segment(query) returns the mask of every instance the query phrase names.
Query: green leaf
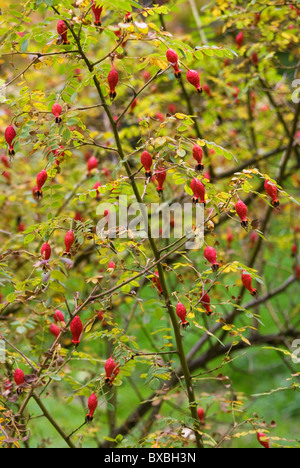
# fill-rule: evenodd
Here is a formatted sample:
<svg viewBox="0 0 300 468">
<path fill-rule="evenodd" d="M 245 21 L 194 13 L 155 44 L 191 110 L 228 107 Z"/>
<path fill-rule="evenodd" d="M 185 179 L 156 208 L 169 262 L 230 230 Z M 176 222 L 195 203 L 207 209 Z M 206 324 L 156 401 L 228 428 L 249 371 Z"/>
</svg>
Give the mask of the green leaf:
<svg viewBox="0 0 300 468">
<path fill-rule="evenodd" d="M 56 270 L 55 270 L 51 272 L 51 278 L 54 279 L 55 279 L 61 282 L 64 282 L 66 279 L 65 275 L 60 271 Z"/>
<path fill-rule="evenodd" d="M 29 43 L 29 39 L 27 39 L 22 43 L 21 47 L 21 51 L 23 52 L 26 52 L 28 48 Z"/>
<path fill-rule="evenodd" d="M 50 379 L 54 381 L 60 382 L 62 380 L 61 377 L 60 377 L 57 375 L 50 375 Z"/>
<path fill-rule="evenodd" d="M 24 244 L 26 245 L 32 242 L 35 238 L 35 234 L 30 234 L 26 236 L 24 240 Z"/>
</svg>

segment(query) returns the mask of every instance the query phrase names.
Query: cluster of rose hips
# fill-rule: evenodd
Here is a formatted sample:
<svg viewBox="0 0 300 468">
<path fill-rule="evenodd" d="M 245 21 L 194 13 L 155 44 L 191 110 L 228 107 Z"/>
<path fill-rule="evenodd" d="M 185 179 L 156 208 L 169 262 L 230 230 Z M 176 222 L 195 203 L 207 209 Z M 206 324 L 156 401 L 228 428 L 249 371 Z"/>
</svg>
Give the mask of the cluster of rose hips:
<svg viewBox="0 0 300 468">
<path fill-rule="evenodd" d="M 110 387 L 112 386 L 114 381 L 120 372 L 120 367 L 111 356 L 106 362 L 104 367 L 105 373 L 105 383 Z M 49 330 L 51 334 L 55 336 L 56 339 L 60 337 L 61 333 L 66 331 L 66 326 L 64 314 L 59 310 L 55 310 L 53 316 L 55 323 L 52 323 Z M 84 329 L 82 321 L 78 315 L 73 318 L 70 325 L 70 329 L 72 336 L 72 342 L 75 347 L 79 346 L 81 342 L 81 339 Z M 26 388 L 26 377 L 23 371 L 19 368 L 17 368 L 14 373 L 14 379 L 17 386 L 17 391 L 18 395 L 22 394 L 24 388 Z M 86 422 L 91 422 L 93 419 L 94 413 L 98 405 L 97 397 L 94 392 L 88 399 L 88 404 L 89 412 L 86 417 Z M 99 312 L 98 317 L 103 322 L 103 312 Z"/>
<path fill-rule="evenodd" d="M 205 186 L 196 176 L 191 183 L 191 188 L 193 192 L 193 202 L 205 204 Z M 194 86 L 197 93 L 202 93 L 203 88 L 207 95 L 212 95 L 208 85 L 200 86 L 200 77 L 197 71 L 188 69 L 186 76 L 188 82 Z M 70 327 L 72 335 L 72 343 L 77 347 L 80 343 L 80 339 L 84 329 L 80 317 L 76 316 L 72 321 Z M 106 383 L 111 385 L 119 373 L 119 367 L 112 357 L 105 362 Z M 50 332 L 58 339 L 65 324 L 65 319 L 62 311 L 56 310 L 53 316 L 56 323 L 51 323 Z M 119 80 L 118 72 L 112 64 L 112 68 L 108 75 L 109 94 L 112 101 L 116 98 L 116 90 Z M 166 55 L 167 61 L 173 67 L 175 78 L 180 79 L 182 75 L 179 65 L 178 53 L 172 49 L 168 49 Z M 45 169 L 37 175 L 37 184 L 33 191 L 34 196 L 38 201 L 43 197 L 42 189 L 49 177 Z M 204 257 L 211 264 L 213 272 L 217 272 L 220 266 L 217 260 L 217 251 L 212 247 L 207 246 L 204 252 Z M 270 196 L 272 204 L 275 208 L 279 207 L 278 193 L 276 185 L 266 179 L 265 184 L 266 193 Z M 5 138 L 9 148 L 8 152 L 11 157 L 15 154 L 14 148 L 16 135 L 14 127 L 10 125 L 5 132 Z M 153 159 L 149 152 L 143 151 L 141 158 L 141 162 L 145 170 L 146 178 L 152 178 L 152 171 Z M 239 199 L 235 206 L 236 212 L 240 219 L 243 227 L 248 228 L 247 206 Z M 158 182 L 157 190 L 160 195 L 163 191 L 167 173 L 164 167 L 160 167 L 155 170 L 154 179 Z M 58 42 L 68 46 L 68 27 L 64 21 L 60 20 L 57 25 L 57 31 L 60 37 Z M 193 156 L 197 164 L 195 169 L 202 172 L 204 168 L 203 161 L 203 150 L 199 145 L 193 145 Z M 188 313 L 184 304 L 178 302 L 176 309 L 177 316 L 180 318 L 183 329 L 190 324 L 186 319 Z M 90 422 L 99 403 L 94 392 L 89 398 L 88 403 L 89 412 L 86 418 Z M 253 296 L 257 291 L 252 286 L 252 276 L 244 270 L 242 276 L 242 282 L 244 286 Z M 212 315 L 211 300 L 208 293 L 203 293 L 200 300 L 208 315 Z M 95 26 L 100 28 L 103 6 L 96 6 L 93 0 L 92 9 L 95 16 Z M 51 109 L 55 119 L 55 123 L 59 125 L 62 121 L 62 107 L 56 102 Z M 65 236 L 66 256 L 70 256 L 70 250 L 75 240 L 73 231 L 69 231 Z M 22 369 L 16 369 L 14 378 L 20 392 L 25 382 L 25 377 Z M 49 261 L 51 254 L 51 246 L 46 242 L 41 249 L 41 254 L 44 261 Z M 88 160 L 87 166 L 88 174 L 98 167 L 98 159 L 92 155 Z M 164 294 L 159 278 L 158 272 L 154 273 L 153 282 L 160 294 Z M 258 440 L 264 447 L 269 448 L 269 443 L 264 433 L 257 433 Z M 243 46 L 244 39 L 243 31 L 236 36 L 236 43 L 239 49 Z M 64 155 L 63 147 L 55 152 L 58 167 Z M 203 408 L 198 408 L 198 418 L 203 424 L 205 416 Z M 257 53 L 253 51 L 251 58 L 254 65 L 258 66 L 258 58 Z M 6 156 L 2 156 L 2 161 L 6 167 L 10 167 Z M 101 183 L 97 182 L 94 187 L 99 198 L 99 190 Z M 297 245 L 292 248 L 293 256 L 297 255 L 298 249 Z M 232 232 L 228 233 L 228 243 L 232 242 Z M 132 21 L 130 13 L 126 15 L 125 21 Z M 109 268 L 114 270 L 115 264 L 110 262 Z M 103 313 L 99 312 L 99 317 L 103 322 Z M 261 18 L 256 16 L 256 25 Z M 137 102 L 134 102 L 133 109 Z"/>
<path fill-rule="evenodd" d="M 179 67 L 179 60 L 178 55 L 176 51 L 172 49 L 168 49 L 166 55 L 167 60 L 169 64 L 173 67 L 174 71 L 174 74 L 177 79 L 181 78 L 182 73 Z M 203 89 L 200 85 L 200 76 L 198 72 L 194 70 L 188 69 L 186 76 L 188 82 L 194 86 L 197 93 L 201 94 L 202 93 Z"/>
<path fill-rule="evenodd" d="M 65 257 L 71 257 L 71 249 L 75 241 L 75 236 L 73 231 L 69 230 L 66 234 L 64 240 L 65 247 L 65 251 L 63 255 Z M 41 250 L 42 261 L 48 262 L 49 261 L 51 257 L 52 251 L 50 244 L 46 242 L 42 245 Z"/>
<path fill-rule="evenodd" d="M 204 257 L 211 265 L 213 272 L 217 272 L 219 270 L 220 266 L 217 259 L 217 251 L 213 247 L 207 246 L 204 251 Z M 257 290 L 252 287 L 252 278 L 250 274 L 246 271 L 242 271 L 241 278 L 243 286 L 249 291 L 252 296 L 254 296 L 257 294 Z M 179 302 L 176 308 L 176 312 L 181 321 L 180 323 L 183 328 L 185 328 L 190 324 L 186 319 L 188 313 L 186 308 L 183 304 Z M 199 303 L 200 302 L 205 309 L 208 316 L 209 316 L 214 312 L 211 308 L 211 300 L 210 295 L 206 292 L 202 292 Z M 161 286 L 159 280 L 157 271 L 153 281 L 159 291 L 161 290 Z"/>
<path fill-rule="evenodd" d="M 193 202 L 205 204 L 205 186 L 196 176 L 191 183 L 191 188 L 193 192 Z M 182 73 L 179 67 L 179 61 L 177 52 L 172 49 L 168 49 L 166 55 L 168 63 L 173 67 L 176 78 L 181 78 Z M 47 171 L 43 170 L 38 174 L 36 187 L 33 190 L 34 197 L 39 200 L 43 197 L 42 189 L 47 180 L 48 176 Z M 108 76 L 108 82 L 110 90 L 110 96 L 112 100 L 116 97 L 116 89 L 119 79 L 117 70 L 113 66 Z M 235 206 L 236 212 L 240 218 L 242 226 L 248 228 L 248 219 L 247 217 L 248 207 L 239 199 Z M 143 151 L 141 158 L 141 162 L 145 170 L 146 178 L 152 177 L 152 171 L 153 159 L 149 152 Z M 267 180 L 265 182 L 265 190 L 272 200 L 272 205 L 278 209 L 279 203 L 276 185 Z M 166 178 L 166 171 L 162 166 L 155 170 L 154 179 L 158 182 L 157 190 L 160 195 L 163 191 Z M 16 133 L 13 126 L 8 126 L 5 132 L 5 138 L 9 146 L 9 155 L 14 155 L 14 148 Z M 202 89 L 200 85 L 200 77 L 197 71 L 188 69 L 186 77 L 188 81 L 195 87 L 196 92 L 201 93 Z M 197 163 L 196 168 L 197 171 L 203 171 L 204 167 L 203 162 L 203 149 L 199 146 L 194 144 L 193 151 L 193 156 Z M 61 19 L 57 25 L 57 31 L 64 45 L 69 44 L 68 37 L 68 25 Z M 216 251 L 208 246 L 205 252 L 205 258 L 212 263 L 212 267 L 215 272 L 218 267 L 216 260 Z M 103 6 L 96 6 L 94 0 L 92 6 L 92 10 L 95 16 L 95 26 L 101 26 L 101 17 Z M 62 120 L 62 108 L 59 103 L 55 103 L 52 107 L 52 112 L 55 118 L 55 123 L 60 124 Z M 65 240 L 66 250 L 65 255 L 70 257 L 70 250 L 74 242 L 74 233 L 70 230 L 66 235 Z M 251 276 L 243 272 L 242 279 L 244 286 L 254 295 L 257 291 L 251 287 Z M 88 174 L 98 167 L 98 159 L 91 155 L 87 164 Z M 48 261 L 51 255 L 51 247 L 47 243 L 42 246 L 42 255 L 44 260 Z M 186 315 L 186 311 L 183 305 L 179 304 L 177 313 L 180 318 L 183 325 L 187 324 L 185 319 Z M 205 294 L 201 301 L 205 306 L 207 313 L 211 314 L 209 295 Z M 236 36 L 236 43 L 239 48 L 243 46 L 244 38 L 243 31 Z M 98 182 L 93 186 L 97 193 L 97 198 L 99 198 L 99 189 L 102 183 Z M 127 13 L 125 21 L 131 20 L 131 15 Z M 157 285 L 160 293 L 162 292 L 159 283 L 157 276 Z M 57 159 L 56 164 L 60 165 L 60 159 Z M 256 18 L 257 23 L 260 18 Z M 10 164 L 7 160 L 6 164 Z"/>
</svg>

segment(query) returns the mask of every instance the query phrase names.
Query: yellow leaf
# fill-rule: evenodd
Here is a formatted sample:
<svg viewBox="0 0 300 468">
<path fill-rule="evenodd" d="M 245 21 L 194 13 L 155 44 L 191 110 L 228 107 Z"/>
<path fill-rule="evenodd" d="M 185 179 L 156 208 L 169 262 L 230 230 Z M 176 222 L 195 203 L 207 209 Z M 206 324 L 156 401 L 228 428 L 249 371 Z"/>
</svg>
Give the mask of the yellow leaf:
<svg viewBox="0 0 300 468">
<path fill-rule="evenodd" d="M 87 333 L 91 330 L 93 326 L 93 322 L 87 326 L 85 330 L 85 333 Z"/>
<path fill-rule="evenodd" d="M 175 116 L 177 119 L 182 120 L 186 118 L 188 116 L 182 113 L 176 113 Z"/>
<path fill-rule="evenodd" d="M 164 60 L 157 58 L 150 57 L 149 60 L 149 62 L 153 65 L 158 67 L 163 70 L 167 69 L 168 67 L 168 62 Z"/>
<path fill-rule="evenodd" d="M 42 62 L 39 61 L 35 63 L 34 68 L 37 70 L 41 69 L 43 66 Z"/>
<path fill-rule="evenodd" d="M 49 48 L 49 44 L 47 44 L 47 45 L 43 47 L 42 52 L 44 54 L 48 52 Z"/>
<path fill-rule="evenodd" d="M 203 140 L 197 140 L 197 144 L 200 146 L 205 146 L 206 144 L 207 143 Z"/>
<path fill-rule="evenodd" d="M 241 338 L 243 342 L 244 342 L 250 346 L 251 346 L 251 344 L 248 339 L 242 336 Z"/>
<path fill-rule="evenodd" d="M 143 34 L 148 34 L 149 30 L 149 28 L 147 24 L 148 23 L 136 22 L 135 21 L 135 25 L 139 31 Z"/>
</svg>

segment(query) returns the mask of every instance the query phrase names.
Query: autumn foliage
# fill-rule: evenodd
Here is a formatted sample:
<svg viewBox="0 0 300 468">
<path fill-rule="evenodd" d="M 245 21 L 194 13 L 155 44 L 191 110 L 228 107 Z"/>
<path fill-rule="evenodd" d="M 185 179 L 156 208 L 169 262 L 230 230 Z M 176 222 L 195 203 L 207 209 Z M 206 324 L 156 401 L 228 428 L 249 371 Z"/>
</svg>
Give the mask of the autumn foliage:
<svg viewBox="0 0 300 468">
<path fill-rule="evenodd" d="M 40 0 L 33 2 L 4 0 L 0 18 L 1 75 L 0 84 L 1 245 L 0 252 L 0 349 L 6 348 L 0 375 L 1 447 L 135 448 L 300 447 L 296 433 L 299 425 L 299 362 L 295 361 L 299 328 L 300 229 L 299 224 L 300 151 L 299 42 L 300 2 L 268 1 L 160 1 Z M 204 210 L 204 221 L 177 235 L 181 218 L 172 212 L 165 223 L 157 206 L 169 207 L 175 204 Z M 148 236 L 141 236 L 132 226 L 135 203 L 141 205 L 141 218 L 150 228 Z M 151 232 L 152 215 L 158 215 L 159 238 Z M 121 216 L 125 196 L 131 208 L 126 223 Z M 108 232 L 104 236 L 97 223 L 105 218 Z"/>
</svg>

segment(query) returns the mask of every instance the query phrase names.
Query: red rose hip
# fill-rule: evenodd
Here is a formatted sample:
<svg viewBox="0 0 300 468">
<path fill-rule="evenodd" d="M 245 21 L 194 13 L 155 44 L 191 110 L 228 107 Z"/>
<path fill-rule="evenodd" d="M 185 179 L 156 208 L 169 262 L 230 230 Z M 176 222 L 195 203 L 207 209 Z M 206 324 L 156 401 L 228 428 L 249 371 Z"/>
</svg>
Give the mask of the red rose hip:
<svg viewBox="0 0 300 468">
<path fill-rule="evenodd" d="M 219 267 L 219 265 L 217 261 L 217 253 L 215 249 L 212 247 L 208 246 L 205 248 L 204 255 L 206 259 L 212 266 L 212 268 L 214 272 L 218 271 Z"/>
<path fill-rule="evenodd" d="M 145 151 L 144 151 L 141 156 L 141 162 L 145 170 L 146 178 L 150 178 L 152 175 L 151 169 L 152 167 L 153 161 L 152 157 L 149 152 Z"/>
<path fill-rule="evenodd" d="M 248 209 L 247 207 L 242 200 L 240 200 L 235 204 L 236 211 L 241 220 L 241 225 L 245 228 L 249 227 L 248 226 L 248 222 L 247 217 Z"/>
<path fill-rule="evenodd" d="M 189 327 L 189 323 L 186 319 L 187 312 L 186 308 L 183 303 L 178 303 L 176 307 L 176 313 L 179 318 L 180 318 L 181 322 L 181 326 L 184 328 L 186 328 L 188 325 Z"/>
<path fill-rule="evenodd" d="M 191 183 L 191 188 L 194 194 L 192 200 L 194 204 L 201 203 L 205 205 L 205 192 L 206 194 L 205 188 L 203 184 L 199 179 L 195 178 L 194 178 Z"/>
<path fill-rule="evenodd" d="M 55 118 L 55 122 L 56 124 L 60 124 L 62 121 L 61 115 L 62 113 L 62 108 L 59 103 L 55 103 L 52 107 L 52 114 L 53 114 Z"/>
<path fill-rule="evenodd" d="M 117 94 L 116 91 L 116 87 L 118 84 L 119 80 L 119 76 L 117 71 L 113 66 L 111 70 L 109 73 L 108 78 L 108 82 L 110 90 L 110 92 L 109 94 L 112 101 L 116 98 Z"/>
<path fill-rule="evenodd" d="M 101 27 L 102 23 L 101 22 L 101 15 L 103 10 L 103 6 L 97 6 L 95 0 L 92 0 L 92 10 L 94 14 L 95 18 L 94 25 L 97 27 Z"/>
<path fill-rule="evenodd" d="M 13 126 L 8 126 L 5 131 L 5 139 L 7 143 L 9 146 L 9 155 L 11 156 L 15 155 L 14 146 L 14 141 L 16 136 L 16 132 Z"/>
<path fill-rule="evenodd" d="M 46 242 L 47 243 L 44 243 L 41 249 L 41 254 L 43 259 L 47 261 L 50 259 L 51 255 L 51 249 L 50 245 Z"/>
<path fill-rule="evenodd" d="M 83 325 L 81 320 L 79 316 L 76 316 L 72 321 L 70 327 L 70 328 L 72 335 L 72 342 L 76 348 L 80 343 L 80 339 L 83 331 Z"/>
<path fill-rule="evenodd" d="M 203 90 L 201 86 L 200 85 L 200 77 L 198 72 L 194 70 L 188 70 L 187 75 L 187 79 L 191 85 L 192 84 L 195 88 L 197 93 L 201 94 Z"/>
<path fill-rule="evenodd" d="M 204 166 L 202 162 L 203 156 L 203 149 L 198 145 L 194 145 L 193 150 L 193 157 L 196 161 L 197 162 L 196 169 L 198 171 L 202 171 L 204 170 Z"/>
<path fill-rule="evenodd" d="M 112 386 L 113 382 L 119 373 L 120 370 L 118 364 L 114 361 L 112 357 L 106 361 L 105 366 L 106 379 L 105 380 L 106 384 Z"/>
<path fill-rule="evenodd" d="M 257 290 L 252 287 L 252 278 L 250 274 L 248 272 L 244 271 L 242 273 L 242 282 L 245 288 L 249 291 L 252 296 L 254 296 L 257 294 Z"/>
<path fill-rule="evenodd" d="M 71 255 L 70 250 L 73 245 L 75 241 L 75 237 L 73 231 L 72 232 L 71 230 L 66 233 L 64 241 L 66 249 L 64 256 L 70 257 Z"/>
<path fill-rule="evenodd" d="M 88 402 L 88 404 L 89 412 L 86 417 L 86 421 L 89 422 L 90 422 L 93 420 L 94 414 L 98 406 L 98 402 L 97 397 L 94 393 L 89 397 Z"/>
<path fill-rule="evenodd" d="M 57 24 L 57 31 L 62 40 L 63 45 L 67 45 L 71 43 L 68 40 L 68 28 L 64 21 L 63 20 L 59 20 Z M 59 42 L 60 44 L 60 41 Z"/>
</svg>

